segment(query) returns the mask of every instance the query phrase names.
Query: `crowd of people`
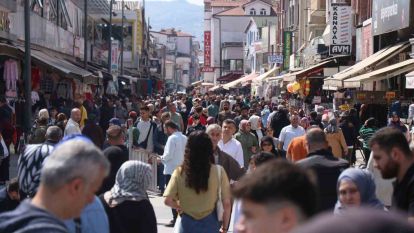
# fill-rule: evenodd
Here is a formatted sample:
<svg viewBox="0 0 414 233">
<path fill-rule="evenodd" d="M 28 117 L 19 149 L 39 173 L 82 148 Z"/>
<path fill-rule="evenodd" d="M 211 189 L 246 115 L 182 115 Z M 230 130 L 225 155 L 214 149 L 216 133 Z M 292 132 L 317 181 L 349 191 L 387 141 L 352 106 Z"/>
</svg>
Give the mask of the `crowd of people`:
<svg viewBox="0 0 414 233">
<path fill-rule="evenodd" d="M 380 129 L 375 118 L 367 118 L 362 123 L 359 110 L 364 106 L 341 112 L 319 106 L 312 112 L 290 106 L 283 100 L 275 103 L 247 96 L 174 94 L 166 97 L 161 96 L 121 98 L 117 96 L 98 98 L 93 102 L 78 100 L 69 105 L 49 107 L 41 106 L 36 110 L 34 124 L 25 141 L 17 138 L 18 127 L 13 124 L 13 110 L 4 98 L 0 100 L 0 185 L 5 186 L 0 191 L 0 232 L 98 232 L 102 233 L 157 232 L 157 219 L 147 191 L 152 181 L 152 164 L 156 164 L 158 194 L 164 197 L 164 204 L 171 208 L 171 220 L 166 226 L 173 227 L 171 231 L 183 233 L 192 232 L 202 233 L 227 232 L 232 225 L 234 232 L 245 233 L 288 232 L 337 232 L 333 226 L 347 226 L 351 220 L 359 223 L 340 230 L 348 232 L 413 232 L 414 228 L 409 223 L 414 217 L 414 149 L 408 127 L 402 123 L 397 113 L 390 113 L 389 125 Z M 131 149 L 158 155 L 156 160 L 139 161 L 129 158 Z M 9 177 L 10 158 L 14 153 L 19 155 L 17 177 Z M 322 212 L 329 214 L 314 217 Z M 356 159 L 362 155 L 362 162 Z"/>
</svg>

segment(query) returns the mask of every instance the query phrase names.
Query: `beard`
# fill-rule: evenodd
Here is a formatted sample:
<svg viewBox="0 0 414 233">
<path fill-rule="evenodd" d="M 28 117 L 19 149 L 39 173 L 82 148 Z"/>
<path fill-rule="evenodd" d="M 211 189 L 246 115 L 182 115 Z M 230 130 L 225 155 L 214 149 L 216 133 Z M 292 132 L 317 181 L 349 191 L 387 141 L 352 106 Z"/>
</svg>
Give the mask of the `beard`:
<svg viewBox="0 0 414 233">
<path fill-rule="evenodd" d="M 381 171 L 381 174 L 384 179 L 388 179 L 395 178 L 397 176 L 399 168 L 400 168 L 399 164 L 394 161 L 391 158 L 383 170 L 382 168 L 380 171 Z"/>
</svg>

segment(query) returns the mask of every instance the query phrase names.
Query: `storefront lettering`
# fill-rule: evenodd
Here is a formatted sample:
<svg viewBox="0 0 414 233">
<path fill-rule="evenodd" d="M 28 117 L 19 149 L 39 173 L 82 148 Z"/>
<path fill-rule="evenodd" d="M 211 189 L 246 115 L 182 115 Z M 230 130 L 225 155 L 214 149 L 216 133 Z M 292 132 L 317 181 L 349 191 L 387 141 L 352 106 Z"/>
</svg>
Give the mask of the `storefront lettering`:
<svg viewBox="0 0 414 233">
<path fill-rule="evenodd" d="M 398 4 L 396 3 L 392 5 L 384 8 L 382 9 L 381 10 L 380 19 L 384 22 L 387 17 L 387 19 L 388 21 L 390 17 L 398 15 Z"/>
</svg>

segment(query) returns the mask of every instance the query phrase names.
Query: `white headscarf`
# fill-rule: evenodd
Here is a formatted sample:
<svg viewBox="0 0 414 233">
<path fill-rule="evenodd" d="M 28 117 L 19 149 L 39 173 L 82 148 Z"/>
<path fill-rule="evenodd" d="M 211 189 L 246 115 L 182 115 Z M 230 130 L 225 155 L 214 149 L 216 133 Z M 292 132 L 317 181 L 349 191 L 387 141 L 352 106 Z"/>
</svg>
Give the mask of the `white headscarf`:
<svg viewBox="0 0 414 233">
<path fill-rule="evenodd" d="M 120 204 L 125 201 L 140 201 L 148 198 L 146 191 L 151 181 L 152 175 L 150 166 L 140 161 L 128 161 L 123 163 L 117 173 L 116 177 L 115 184 L 112 189 L 104 194 L 104 198 L 107 203 L 110 207 L 114 207 Z"/>
</svg>

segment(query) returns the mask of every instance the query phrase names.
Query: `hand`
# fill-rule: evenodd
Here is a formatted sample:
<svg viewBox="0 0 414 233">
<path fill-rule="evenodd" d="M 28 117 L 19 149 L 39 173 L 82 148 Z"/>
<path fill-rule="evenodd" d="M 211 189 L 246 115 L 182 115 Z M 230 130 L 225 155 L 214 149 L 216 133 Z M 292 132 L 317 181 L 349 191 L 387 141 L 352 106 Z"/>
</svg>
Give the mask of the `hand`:
<svg viewBox="0 0 414 233">
<path fill-rule="evenodd" d="M 225 233 L 229 230 L 224 228 L 225 227 L 221 227 L 219 232 L 221 233 Z"/>
</svg>

